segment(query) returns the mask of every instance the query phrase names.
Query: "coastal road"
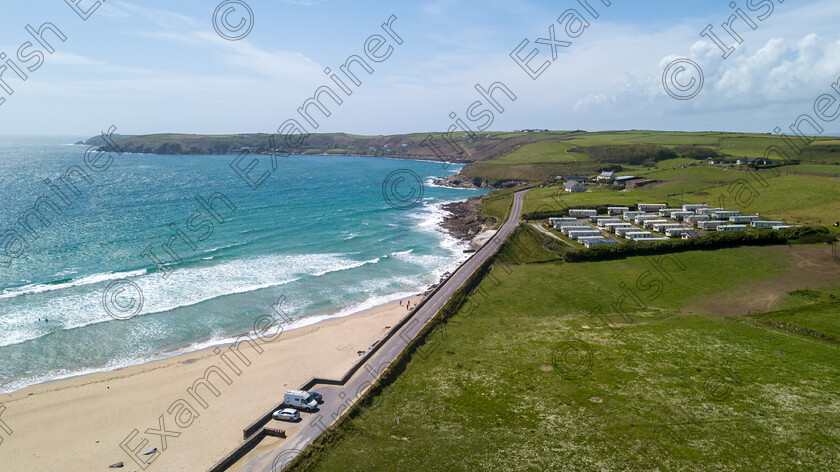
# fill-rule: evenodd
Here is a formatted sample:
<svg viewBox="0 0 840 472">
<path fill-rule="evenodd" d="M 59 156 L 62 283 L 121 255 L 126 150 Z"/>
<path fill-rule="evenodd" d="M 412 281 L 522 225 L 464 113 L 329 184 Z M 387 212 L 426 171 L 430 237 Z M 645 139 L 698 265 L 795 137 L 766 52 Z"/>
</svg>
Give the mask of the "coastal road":
<svg viewBox="0 0 840 472">
<path fill-rule="evenodd" d="M 522 210 L 524 197 L 528 190 L 515 193 L 510 216 L 492 239 L 468 260 L 460 266 L 426 302 L 398 332 L 381 345 L 376 353 L 342 386 L 328 385 L 317 385 L 314 389 L 323 396 L 324 403 L 320 405 L 319 410 L 313 413 L 302 413 L 302 421 L 299 425 L 300 429 L 278 445 L 276 449 L 253 458 L 240 470 L 244 472 L 279 472 L 298 454 L 311 443 L 328 427 L 333 424 L 397 357 L 407 345 L 438 312 L 477 269 L 493 255 L 518 225 Z M 376 415 L 376 402 L 362 413 Z M 272 421 L 269 427 L 284 428 L 280 422 Z M 434 347 L 434 341 L 429 347 Z"/>
</svg>

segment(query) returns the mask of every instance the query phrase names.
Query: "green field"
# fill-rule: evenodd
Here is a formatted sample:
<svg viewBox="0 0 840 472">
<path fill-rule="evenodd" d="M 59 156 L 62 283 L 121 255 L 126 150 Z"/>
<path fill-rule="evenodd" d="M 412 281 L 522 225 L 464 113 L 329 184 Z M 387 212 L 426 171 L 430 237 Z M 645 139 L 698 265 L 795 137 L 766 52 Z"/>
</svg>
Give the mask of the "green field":
<svg viewBox="0 0 840 472">
<path fill-rule="evenodd" d="M 791 260 L 809 252 L 804 249 L 741 248 L 678 254 L 656 269 L 649 258 L 635 257 L 606 262 L 569 264 L 558 262 L 494 266 L 471 307 L 429 335 L 426 355 L 415 354 L 401 374 L 376 398 L 371 409 L 340 424 L 332 441 L 315 447 L 318 452 L 291 470 L 336 471 L 382 470 L 485 471 L 701 470 L 740 471 L 828 470 L 817 431 L 840 419 L 840 344 L 772 328 L 745 317 L 721 317 L 692 312 L 687 308 L 696 297 L 715 297 L 717 293 L 773 281 L 791 270 Z M 643 305 L 633 305 L 626 289 L 631 286 Z M 786 291 L 805 287 L 789 286 L 778 288 Z"/>
</svg>

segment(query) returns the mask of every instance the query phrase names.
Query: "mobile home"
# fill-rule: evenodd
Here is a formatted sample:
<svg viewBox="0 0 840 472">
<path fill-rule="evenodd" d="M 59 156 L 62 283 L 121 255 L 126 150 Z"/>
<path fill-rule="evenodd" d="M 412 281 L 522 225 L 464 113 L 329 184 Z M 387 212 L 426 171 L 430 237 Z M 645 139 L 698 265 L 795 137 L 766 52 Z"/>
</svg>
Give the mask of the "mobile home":
<svg viewBox="0 0 840 472">
<path fill-rule="evenodd" d="M 646 231 L 636 231 L 634 232 L 630 232 L 626 233 L 625 237 L 631 241 L 635 241 L 654 237 L 653 233 Z"/>
<path fill-rule="evenodd" d="M 559 223 L 577 221 L 576 218 L 568 217 L 551 217 L 553 218 L 549 218 L 549 222 L 551 225 L 555 225 Z"/>
<path fill-rule="evenodd" d="M 723 225 L 719 225 L 716 229 L 718 231 L 747 231 L 748 227 L 745 225 L 733 225 L 721 224 Z"/>
<path fill-rule="evenodd" d="M 554 229 L 559 231 L 563 231 L 563 228 L 570 227 L 584 227 L 588 225 L 583 221 L 579 221 L 575 220 L 577 221 L 572 221 L 557 223 L 554 225 Z"/>
<path fill-rule="evenodd" d="M 633 221 L 636 216 L 647 214 L 643 211 L 627 211 L 622 213 L 622 218 L 625 220 L 629 221 Z"/>
<path fill-rule="evenodd" d="M 599 221 L 612 219 L 612 216 L 601 215 L 599 216 L 593 216 L 589 217 L 590 222 L 595 223 L 597 224 Z"/>
<path fill-rule="evenodd" d="M 740 215 L 738 216 L 733 216 L 729 218 L 729 222 L 737 224 L 748 224 L 754 221 L 758 221 L 760 216 L 754 215 Z"/>
<path fill-rule="evenodd" d="M 569 216 L 576 217 L 586 217 L 597 216 L 597 210 L 591 209 L 569 209 Z"/>
<path fill-rule="evenodd" d="M 674 228 L 685 227 L 681 225 L 675 223 L 665 222 L 667 223 L 662 223 L 654 224 L 652 228 L 653 228 L 653 230 L 659 233 L 665 233 L 667 229 Z"/>
<path fill-rule="evenodd" d="M 645 214 L 643 215 L 639 215 L 634 218 L 634 220 L 637 224 L 641 224 L 645 221 L 652 220 L 656 219 L 657 220 L 661 218 L 657 215 L 651 215 Z"/>
<path fill-rule="evenodd" d="M 568 237 L 573 240 L 577 240 L 582 237 L 591 237 L 596 236 L 603 237 L 600 231 L 596 230 L 576 230 L 568 232 Z"/>
<path fill-rule="evenodd" d="M 697 224 L 700 229 L 709 230 L 713 230 L 715 229 L 719 226 L 723 225 L 725 223 L 723 221 L 715 220 L 710 220 L 706 221 L 701 221 Z"/>
<path fill-rule="evenodd" d="M 682 210 L 685 211 L 695 212 L 700 209 L 708 208 L 708 204 L 686 204 L 682 205 Z"/>
<path fill-rule="evenodd" d="M 684 221 L 689 224 L 696 226 L 700 223 L 699 222 L 712 220 L 710 215 L 691 215 L 684 218 Z"/>
<path fill-rule="evenodd" d="M 578 226 L 565 226 L 561 227 L 560 231 L 565 235 L 569 235 L 569 232 L 576 231 L 591 231 L 593 230 L 590 226 L 586 225 L 582 225 Z"/>
<path fill-rule="evenodd" d="M 695 211 L 696 214 L 705 215 L 710 215 L 715 212 L 725 210 L 722 208 L 702 208 Z"/>
<path fill-rule="evenodd" d="M 673 238 L 680 237 L 686 234 L 691 234 L 695 231 L 693 229 L 685 227 L 673 227 L 665 229 L 665 235 L 669 237 L 669 238 Z"/>
<path fill-rule="evenodd" d="M 632 232 L 639 232 L 640 230 L 634 226 L 630 226 L 628 227 L 617 227 L 615 230 L 615 234 L 621 237 L 626 237 L 626 235 Z"/>
<path fill-rule="evenodd" d="M 659 224 L 666 224 L 670 223 L 670 221 L 665 219 L 649 219 L 642 222 L 644 229 L 649 229 L 653 228 L 654 225 Z"/>
<path fill-rule="evenodd" d="M 693 212 L 681 211 L 676 211 L 678 212 L 673 212 L 671 216 L 675 219 L 681 221 L 685 218 L 689 216 L 695 215 L 695 213 Z"/>
<path fill-rule="evenodd" d="M 725 220 L 729 220 L 729 218 L 742 215 L 740 211 L 728 211 L 723 210 L 717 211 L 712 213 L 711 216 L 716 219 Z"/>
<path fill-rule="evenodd" d="M 612 216 L 616 216 L 621 215 L 626 211 L 629 211 L 629 207 L 608 207 L 608 215 Z"/>
<path fill-rule="evenodd" d="M 607 223 L 604 227 L 606 231 L 613 233 L 615 233 L 617 229 L 622 228 L 634 228 L 634 226 L 630 224 L 625 222 L 620 222 L 622 223 Z"/>
<path fill-rule="evenodd" d="M 667 204 L 651 203 L 641 203 L 637 205 L 639 211 L 657 211 L 668 207 Z"/>
<path fill-rule="evenodd" d="M 619 241 L 612 239 L 607 239 L 603 238 L 601 239 L 587 239 L 582 241 L 585 247 L 590 248 L 605 245 L 612 245 L 619 244 Z"/>
<path fill-rule="evenodd" d="M 756 220 L 751 222 L 750 224 L 753 228 L 766 229 L 771 229 L 775 226 L 784 225 L 784 222 L 778 221 L 760 221 Z"/>
<path fill-rule="evenodd" d="M 609 218 L 611 219 L 603 219 L 598 221 L 597 226 L 604 228 L 608 225 L 611 224 L 628 224 L 622 220 L 613 218 Z"/>
<path fill-rule="evenodd" d="M 660 216 L 667 217 L 671 217 L 672 213 L 676 212 L 681 210 L 677 208 L 663 208 L 665 209 L 660 209 L 658 212 Z"/>
</svg>

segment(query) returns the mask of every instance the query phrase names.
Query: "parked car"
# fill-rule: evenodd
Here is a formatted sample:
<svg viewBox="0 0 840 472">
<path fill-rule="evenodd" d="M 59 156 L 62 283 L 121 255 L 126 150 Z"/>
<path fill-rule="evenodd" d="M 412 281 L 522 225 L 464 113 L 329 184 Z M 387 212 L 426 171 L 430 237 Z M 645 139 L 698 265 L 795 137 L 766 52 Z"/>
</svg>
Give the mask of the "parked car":
<svg viewBox="0 0 840 472">
<path fill-rule="evenodd" d="M 318 403 L 309 392 L 300 390 L 288 390 L 284 396 L 284 406 L 300 409 L 310 412 L 316 410 L 318 407 Z"/>
<path fill-rule="evenodd" d="M 287 408 L 281 410 L 275 411 L 272 415 L 273 419 L 281 421 L 286 421 L 293 422 L 298 421 L 301 419 L 299 411 L 291 408 Z"/>
<path fill-rule="evenodd" d="M 310 396 L 319 404 L 323 403 L 323 400 L 322 395 L 317 392 L 313 391 L 309 391 Z"/>
</svg>

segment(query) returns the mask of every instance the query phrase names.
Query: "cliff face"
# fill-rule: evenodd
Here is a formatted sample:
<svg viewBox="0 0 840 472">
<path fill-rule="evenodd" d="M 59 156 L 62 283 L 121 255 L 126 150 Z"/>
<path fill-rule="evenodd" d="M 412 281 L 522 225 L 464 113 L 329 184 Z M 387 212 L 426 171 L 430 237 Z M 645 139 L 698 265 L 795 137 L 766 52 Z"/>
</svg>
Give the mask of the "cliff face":
<svg viewBox="0 0 840 472">
<path fill-rule="evenodd" d="M 494 219 L 484 216 L 478 208 L 484 197 L 474 197 L 462 202 L 455 202 L 444 205 L 443 209 L 452 213 L 446 217 L 441 225 L 445 230 L 455 237 L 464 240 L 470 240 L 478 234 L 495 223 Z"/>
</svg>

